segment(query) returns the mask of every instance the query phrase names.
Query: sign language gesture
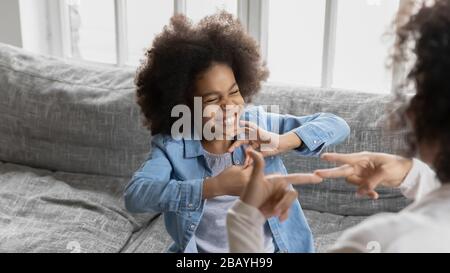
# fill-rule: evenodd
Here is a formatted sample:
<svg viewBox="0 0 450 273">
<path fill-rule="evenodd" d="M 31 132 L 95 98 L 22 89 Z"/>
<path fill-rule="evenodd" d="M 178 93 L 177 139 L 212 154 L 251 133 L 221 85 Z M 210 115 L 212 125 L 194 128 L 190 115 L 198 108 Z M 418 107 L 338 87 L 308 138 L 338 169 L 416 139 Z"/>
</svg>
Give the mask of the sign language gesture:
<svg viewBox="0 0 450 273">
<path fill-rule="evenodd" d="M 254 149 L 259 150 L 263 156 L 271 156 L 283 153 L 295 148 L 299 147 L 302 143 L 301 139 L 293 132 L 289 132 L 285 134 L 280 135 L 263 129 L 256 124 L 252 122 L 248 121 L 240 121 L 241 129 L 240 127 L 238 131 L 245 134 L 245 139 L 238 139 L 232 144 L 228 150 L 228 152 L 232 152 L 238 147 L 245 144 L 250 145 Z"/>
<path fill-rule="evenodd" d="M 264 171 L 265 162 L 261 153 L 257 152 L 250 147 L 246 152 L 248 157 L 251 157 L 254 165 L 249 182 L 241 196 L 241 200 L 247 204 L 252 206 L 258 208 L 265 217 L 268 218 L 276 216 L 282 221 L 287 220 L 289 209 L 293 202 L 297 198 L 298 194 L 289 184 L 294 184 L 298 185 L 303 184 L 316 184 L 321 182 L 322 178 L 314 174 L 299 174 L 279 175 L 277 174 L 265 176 Z"/>
<path fill-rule="evenodd" d="M 360 153 L 347 154 L 331 153 L 324 153 L 321 158 L 326 161 L 341 164 L 339 167 L 328 169 L 317 170 L 313 173 L 323 178 L 333 178 L 344 177 L 350 183 L 358 187 L 357 193 L 362 196 L 366 195 L 373 199 L 378 199 L 379 195 L 375 190 L 379 185 L 389 187 L 398 187 L 406 177 L 412 166 L 412 161 L 408 159 L 399 156 L 381 153 L 362 152 Z"/>
</svg>

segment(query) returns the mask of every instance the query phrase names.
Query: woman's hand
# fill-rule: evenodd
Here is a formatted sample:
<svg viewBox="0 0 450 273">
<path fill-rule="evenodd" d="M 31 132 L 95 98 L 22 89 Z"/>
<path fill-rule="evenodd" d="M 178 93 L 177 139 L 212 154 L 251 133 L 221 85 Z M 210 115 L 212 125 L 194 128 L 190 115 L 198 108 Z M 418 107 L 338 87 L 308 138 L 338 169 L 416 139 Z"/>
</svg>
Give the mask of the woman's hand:
<svg viewBox="0 0 450 273">
<path fill-rule="evenodd" d="M 291 150 L 301 146 L 302 142 L 300 138 L 293 132 L 289 132 L 285 134 L 281 135 L 271 132 L 258 127 L 255 123 L 247 121 L 240 121 L 241 129 L 240 127 L 240 132 L 245 133 L 245 139 L 239 139 L 232 144 L 227 152 L 231 152 L 238 147 L 245 144 L 249 145 L 253 148 L 260 151 L 263 156 L 271 156 L 283 153 Z"/>
<path fill-rule="evenodd" d="M 346 154 L 330 153 L 326 153 L 321 156 L 322 159 L 330 162 L 334 162 L 342 165 L 336 168 L 317 170 L 313 173 L 323 178 L 332 178 L 345 177 L 348 182 L 358 187 L 357 193 L 361 196 L 366 195 L 376 200 L 379 196 L 375 190 L 377 186 L 396 187 L 400 186 L 412 167 L 412 160 L 398 156 L 382 153 L 361 152 L 361 153 Z"/>
<path fill-rule="evenodd" d="M 250 148 L 246 150 L 247 156 L 251 157 L 254 163 L 249 183 L 248 184 L 241 196 L 241 200 L 247 204 L 259 209 L 266 218 L 277 216 L 282 222 L 288 218 L 288 213 L 293 201 L 296 200 L 298 193 L 289 187 L 289 184 L 313 184 L 320 183 L 323 179 L 313 174 L 272 175 L 266 176 L 264 174 L 264 169 L 265 163 L 262 154 Z"/>
</svg>

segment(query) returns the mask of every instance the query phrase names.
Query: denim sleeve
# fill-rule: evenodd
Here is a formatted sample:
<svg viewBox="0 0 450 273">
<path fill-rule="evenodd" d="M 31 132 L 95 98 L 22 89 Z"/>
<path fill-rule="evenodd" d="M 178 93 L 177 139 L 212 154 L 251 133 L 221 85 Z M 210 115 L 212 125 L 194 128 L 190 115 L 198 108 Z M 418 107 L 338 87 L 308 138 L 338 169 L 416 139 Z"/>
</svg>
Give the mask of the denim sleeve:
<svg viewBox="0 0 450 273">
<path fill-rule="evenodd" d="M 311 115 L 298 117 L 288 114 L 284 115 L 272 113 L 268 113 L 268 130 L 283 134 L 292 131 L 297 134 L 304 144 L 295 150 L 305 156 L 316 156 L 327 146 L 338 144 L 346 139 L 350 133 L 350 129 L 345 120 L 333 114 L 327 113 L 318 113 Z"/>
<path fill-rule="evenodd" d="M 153 144 L 150 157 L 134 174 L 131 180 L 125 190 L 124 196 L 126 209 L 133 213 L 156 212 L 172 212 L 201 211 L 203 206 L 203 179 L 185 180 L 181 181 L 171 178 L 172 170 L 172 166 L 162 149 Z"/>
</svg>

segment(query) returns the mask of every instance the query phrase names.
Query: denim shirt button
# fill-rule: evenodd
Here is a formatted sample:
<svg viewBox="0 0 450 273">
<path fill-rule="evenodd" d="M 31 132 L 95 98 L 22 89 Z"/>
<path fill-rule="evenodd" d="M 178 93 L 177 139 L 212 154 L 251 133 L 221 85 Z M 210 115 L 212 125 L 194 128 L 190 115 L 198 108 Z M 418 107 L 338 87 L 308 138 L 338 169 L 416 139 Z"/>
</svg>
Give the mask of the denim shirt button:
<svg viewBox="0 0 450 273">
<path fill-rule="evenodd" d="M 195 225 L 193 224 L 190 225 L 190 230 L 193 231 L 195 229 Z"/>
<path fill-rule="evenodd" d="M 315 145 L 316 144 L 318 143 L 318 140 L 315 140 L 313 141 Z"/>
<path fill-rule="evenodd" d="M 238 165 L 241 163 L 239 162 L 241 161 L 237 160 L 234 162 Z"/>
<path fill-rule="evenodd" d="M 193 208 L 193 204 L 189 203 L 191 204 L 188 204 L 188 208 L 192 209 Z"/>
</svg>

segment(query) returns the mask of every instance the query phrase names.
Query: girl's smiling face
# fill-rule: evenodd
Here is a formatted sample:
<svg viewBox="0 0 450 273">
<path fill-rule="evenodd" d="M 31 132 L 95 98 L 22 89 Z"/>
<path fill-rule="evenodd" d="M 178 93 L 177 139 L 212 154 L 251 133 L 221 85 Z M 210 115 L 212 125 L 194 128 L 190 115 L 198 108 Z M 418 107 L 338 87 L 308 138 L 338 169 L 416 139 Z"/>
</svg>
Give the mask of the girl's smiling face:
<svg viewBox="0 0 450 273">
<path fill-rule="evenodd" d="M 199 75 L 195 83 L 195 87 L 194 96 L 202 97 L 202 108 L 203 112 L 202 127 L 210 126 L 214 132 L 216 136 L 222 137 L 222 139 L 231 139 L 237 135 L 239 118 L 244 108 L 244 99 L 241 94 L 232 69 L 227 64 L 213 63 L 208 70 Z"/>
</svg>

